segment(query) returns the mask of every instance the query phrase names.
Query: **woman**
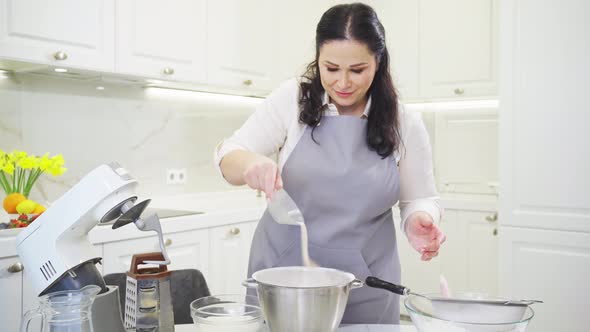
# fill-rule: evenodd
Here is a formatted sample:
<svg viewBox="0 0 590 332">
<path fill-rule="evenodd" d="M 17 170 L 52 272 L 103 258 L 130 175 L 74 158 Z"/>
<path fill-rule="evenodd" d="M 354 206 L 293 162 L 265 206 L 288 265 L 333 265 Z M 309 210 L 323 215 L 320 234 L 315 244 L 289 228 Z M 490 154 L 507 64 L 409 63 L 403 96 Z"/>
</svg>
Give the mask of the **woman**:
<svg viewBox="0 0 590 332">
<path fill-rule="evenodd" d="M 301 209 L 308 229 L 310 257 L 321 266 L 334 268 L 353 273 L 359 280 L 371 275 L 395 282 L 400 282 L 400 267 L 391 208 L 398 200 L 402 213 L 401 228 L 424 261 L 435 257 L 445 237 L 437 226 L 440 216 L 431 163 L 431 150 L 427 134 L 419 116 L 405 112 L 400 108 L 389 71 L 389 57 L 385 42 L 385 32 L 373 9 L 366 4 L 335 5 L 323 14 L 316 31 L 316 57 L 301 80 L 289 80 L 276 89 L 234 135 L 219 146 L 216 152 L 217 161 L 226 180 L 233 185 L 246 184 L 265 193 L 270 200 L 275 190 L 284 187 Z M 301 265 L 299 227 L 277 224 L 266 211 L 255 232 L 250 255 L 249 275 L 258 270 L 278 266 Z M 384 291 L 365 287 L 351 292 L 342 324 L 399 323 L 399 297 Z M 268 157 L 278 151 L 278 165 Z"/>
</svg>

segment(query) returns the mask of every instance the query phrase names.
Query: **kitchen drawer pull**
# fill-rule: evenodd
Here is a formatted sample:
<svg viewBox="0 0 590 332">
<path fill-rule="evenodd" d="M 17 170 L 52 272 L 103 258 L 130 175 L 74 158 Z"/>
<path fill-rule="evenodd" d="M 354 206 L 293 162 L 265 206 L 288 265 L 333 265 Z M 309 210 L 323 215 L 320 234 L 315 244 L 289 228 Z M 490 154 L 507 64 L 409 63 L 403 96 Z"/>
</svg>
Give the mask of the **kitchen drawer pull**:
<svg viewBox="0 0 590 332">
<path fill-rule="evenodd" d="M 496 212 L 490 215 L 486 216 L 486 220 L 489 222 L 493 223 L 497 221 L 498 217 L 498 213 Z"/>
<path fill-rule="evenodd" d="M 230 234 L 236 236 L 234 235 L 239 235 L 240 233 L 240 228 L 235 227 L 230 229 Z"/>
<path fill-rule="evenodd" d="M 457 88 L 454 90 L 454 94 L 457 95 L 463 95 L 465 91 L 463 91 L 465 90 L 461 88 Z"/>
<path fill-rule="evenodd" d="M 167 247 L 171 245 L 172 245 L 172 240 L 170 239 L 166 239 L 165 242 L 165 246 L 167 246 Z"/>
<path fill-rule="evenodd" d="M 243 81 L 243 85 L 247 86 L 251 86 L 253 83 L 253 81 L 249 79 Z"/>
<path fill-rule="evenodd" d="M 7 268 L 8 272 L 13 273 L 17 273 L 23 271 L 24 268 L 22 264 L 23 263 L 17 262 L 11 265 Z"/>
<path fill-rule="evenodd" d="M 57 51 L 59 52 L 55 52 L 53 56 L 55 60 L 62 61 L 67 59 L 68 57 L 67 53 L 66 53 L 62 51 Z"/>
<path fill-rule="evenodd" d="M 167 67 L 163 69 L 163 74 L 168 75 L 173 75 L 174 73 L 174 69 L 170 67 Z"/>
</svg>

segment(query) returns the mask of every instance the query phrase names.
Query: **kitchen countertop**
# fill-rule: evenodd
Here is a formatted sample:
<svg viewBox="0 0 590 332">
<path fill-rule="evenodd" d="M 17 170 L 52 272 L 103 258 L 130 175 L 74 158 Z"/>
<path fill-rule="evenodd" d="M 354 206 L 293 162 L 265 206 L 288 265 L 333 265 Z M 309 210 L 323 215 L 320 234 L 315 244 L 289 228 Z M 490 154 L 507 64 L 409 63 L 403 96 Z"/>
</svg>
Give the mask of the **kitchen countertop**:
<svg viewBox="0 0 590 332">
<path fill-rule="evenodd" d="M 416 332 L 417 330 L 414 326 L 404 325 L 350 325 L 338 329 L 338 332 Z M 175 325 L 175 332 L 193 332 L 198 330 L 195 325 L 189 324 L 185 324 L 181 325 Z"/>
<path fill-rule="evenodd" d="M 266 207 L 265 195 L 257 196 L 256 191 L 249 189 L 231 191 L 194 193 L 160 197 L 140 197 L 138 201 L 148 198 L 152 200 L 148 208 L 159 209 L 192 211 L 201 213 L 187 216 L 179 216 L 160 219 L 164 233 L 180 232 L 190 230 L 220 226 L 255 220 L 260 218 Z M 441 198 L 441 206 L 446 209 L 454 209 L 484 211 L 497 211 L 497 198 L 489 195 L 457 195 L 443 194 Z M 152 236 L 154 232 L 141 232 L 133 225 L 127 225 L 113 231 L 110 225 L 97 225 L 89 234 L 90 241 L 94 243 L 101 243 Z M 16 235 L 22 230 L 16 229 L 0 230 L 0 257 L 16 256 Z"/>
</svg>

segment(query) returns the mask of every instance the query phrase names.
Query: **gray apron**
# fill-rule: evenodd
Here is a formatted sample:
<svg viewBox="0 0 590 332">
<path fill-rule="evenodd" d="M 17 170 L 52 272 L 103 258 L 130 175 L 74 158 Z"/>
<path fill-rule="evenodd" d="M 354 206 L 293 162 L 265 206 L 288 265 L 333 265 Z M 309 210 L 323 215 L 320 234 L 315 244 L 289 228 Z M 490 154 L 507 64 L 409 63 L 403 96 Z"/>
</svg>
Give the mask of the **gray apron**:
<svg viewBox="0 0 590 332">
<path fill-rule="evenodd" d="M 399 179 L 397 166 L 393 155 L 384 159 L 375 152 L 370 150 L 366 142 L 367 120 L 354 116 L 325 116 L 313 134 L 318 144 L 312 140 L 312 130 L 308 127 L 285 163 L 282 173 L 284 187 L 302 212 L 308 231 L 310 257 L 323 267 L 333 268 L 352 273 L 362 280 L 371 275 L 393 282 L 400 283 L 400 267 L 391 208 L 399 199 Z M 300 227 L 277 224 L 266 210 L 257 227 L 251 247 L 248 276 L 259 270 L 279 266 L 302 266 Z M 389 292 L 365 286 L 351 291 L 342 324 L 397 324 L 399 320 L 399 297 Z"/>
</svg>

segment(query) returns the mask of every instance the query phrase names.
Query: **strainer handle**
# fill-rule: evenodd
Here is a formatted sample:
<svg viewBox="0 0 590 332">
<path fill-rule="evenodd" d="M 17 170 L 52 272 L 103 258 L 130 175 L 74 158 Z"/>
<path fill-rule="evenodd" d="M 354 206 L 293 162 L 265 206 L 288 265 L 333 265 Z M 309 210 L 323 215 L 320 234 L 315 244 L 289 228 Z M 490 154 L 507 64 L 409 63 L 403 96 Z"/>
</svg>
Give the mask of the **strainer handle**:
<svg viewBox="0 0 590 332">
<path fill-rule="evenodd" d="M 242 282 L 242 286 L 246 287 L 247 288 L 257 288 L 258 286 L 258 284 L 256 280 L 252 278 L 248 278 Z"/>
<path fill-rule="evenodd" d="M 43 314 L 42 313 L 40 308 L 35 308 L 37 309 L 32 309 L 27 311 L 24 315 L 21 320 L 20 332 L 27 332 L 29 325 L 33 318 L 37 316 L 41 316 L 41 325 L 42 329 L 41 332 L 44 332 L 45 328 L 44 320 L 45 318 Z"/>
</svg>

